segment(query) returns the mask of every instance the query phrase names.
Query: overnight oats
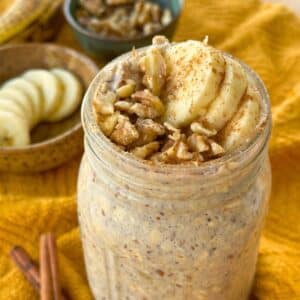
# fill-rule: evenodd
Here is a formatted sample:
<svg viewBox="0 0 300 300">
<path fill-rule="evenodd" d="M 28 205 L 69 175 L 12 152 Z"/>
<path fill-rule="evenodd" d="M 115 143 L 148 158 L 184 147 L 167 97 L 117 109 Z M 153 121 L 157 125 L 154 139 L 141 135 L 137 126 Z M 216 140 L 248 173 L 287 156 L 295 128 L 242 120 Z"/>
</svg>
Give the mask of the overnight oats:
<svg viewBox="0 0 300 300">
<path fill-rule="evenodd" d="M 124 55 L 111 62 L 99 73 L 88 90 L 84 102 L 82 116 L 85 133 L 85 153 L 81 166 L 78 185 L 78 211 L 87 273 L 92 292 L 97 300 L 166 300 L 192 300 L 196 299 L 217 300 L 242 300 L 248 298 L 254 277 L 260 235 L 267 209 L 270 190 L 271 176 L 267 150 L 271 126 L 269 99 L 263 84 L 253 71 L 236 59 L 207 45 L 207 42 L 190 41 L 179 43 L 170 43 L 163 37 L 154 37 L 153 45 Z"/>
</svg>

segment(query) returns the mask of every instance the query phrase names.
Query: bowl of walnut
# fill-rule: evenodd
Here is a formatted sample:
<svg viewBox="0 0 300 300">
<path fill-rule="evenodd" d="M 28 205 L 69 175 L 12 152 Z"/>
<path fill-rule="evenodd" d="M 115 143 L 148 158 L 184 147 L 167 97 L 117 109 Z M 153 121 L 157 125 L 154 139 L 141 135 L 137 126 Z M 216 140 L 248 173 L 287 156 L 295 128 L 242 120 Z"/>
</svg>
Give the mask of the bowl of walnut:
<svg viewBox="0 0 300 300">
<path fill-rule="evenodd" d="M 172 38 L 183 6 L 183 0 L 83 0 L 66 0 L 64 6 L 64 12 L 67 20 L 83 48 L 91 54 L 98 56 L 104 55 L 115 56 L 130 51 L 133 47 L 138 48 L 151 44 L 153 36 L 158 35 L 163 35 Z"/>
</svg>

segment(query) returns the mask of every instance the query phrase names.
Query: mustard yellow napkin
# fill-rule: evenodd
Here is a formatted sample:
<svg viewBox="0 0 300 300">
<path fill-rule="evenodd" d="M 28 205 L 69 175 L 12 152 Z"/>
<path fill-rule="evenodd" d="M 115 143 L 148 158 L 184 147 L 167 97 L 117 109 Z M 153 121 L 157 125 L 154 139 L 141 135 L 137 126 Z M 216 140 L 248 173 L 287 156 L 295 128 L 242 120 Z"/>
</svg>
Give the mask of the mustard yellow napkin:
<svg viewBox="0 0 300 300">
<path fill-rule="evenodd" d="M 293 300 L 300 299 L 300 150 L 300 20 L 282 6 L 262 4 L 256 0 L 186 0 L 186 5 L 174 40 L 201 39 L 208 33 L 212 45 L 232 53 L 246 62 L 259 73 L 265 82 L 271 94 L 274 126 L 270 149 L 273 177 L 273 191 L 270 205 L 270 209 L 261 244 L 255 284 L 253 290 L 253 296 L 262 300 Z M 73 300 L 87 300 L 91 298 L 85 275 L 77 221 L 75 198 L 77 177 L 79 162 L 79 158 L 55 170 L 35 176 L 21 176 L 0 174 L 0 300 L 27 300 L 38 299 L 33 290 L 9 259 L 7 254 L 14 244 L 21 244 L 34 258 L 38 258 L 38 239 L 40 232 L 53 231 L 58 237 L 58 243 L 62 282 Z M 66 40 L 69 45 L 70 40 L 69 35 Z M 61 36 L 60 42 L 64 40 Z"/>
</svg>

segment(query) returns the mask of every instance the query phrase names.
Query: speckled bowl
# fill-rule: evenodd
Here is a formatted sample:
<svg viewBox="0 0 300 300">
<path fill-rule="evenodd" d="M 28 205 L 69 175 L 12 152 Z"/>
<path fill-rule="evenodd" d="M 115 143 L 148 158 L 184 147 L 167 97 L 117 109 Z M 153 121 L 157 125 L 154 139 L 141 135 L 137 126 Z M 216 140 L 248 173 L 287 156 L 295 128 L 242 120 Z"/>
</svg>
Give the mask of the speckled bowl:
<svg viewBox="0 0 300 300">
<path fill-rule="evenodd" d="M 4 147 L 0 148 L 0 172 L 32 173 L 47 170 L 54 168 L 79 154 L 83 149 L 83 133 L 80 118 L 80 108 L 72 116 L 60 122 L 49 124 L 46 123 L 38 125 L 31 133 L 32 144 L 28 146 L 15 148 Z M 47 68 L 59 67 L 67 69 L 73 72 L 81 81 L 86 89 L 98 71 L 98 67 L 88 58 L 73 50 L 64 47 L 48 44 L 20 44 L 18 45 L 11 45 L 0 48 L 0 84 L 6 80 L 19 75 L 28 69 L 37 68 Z"/>
</svg>

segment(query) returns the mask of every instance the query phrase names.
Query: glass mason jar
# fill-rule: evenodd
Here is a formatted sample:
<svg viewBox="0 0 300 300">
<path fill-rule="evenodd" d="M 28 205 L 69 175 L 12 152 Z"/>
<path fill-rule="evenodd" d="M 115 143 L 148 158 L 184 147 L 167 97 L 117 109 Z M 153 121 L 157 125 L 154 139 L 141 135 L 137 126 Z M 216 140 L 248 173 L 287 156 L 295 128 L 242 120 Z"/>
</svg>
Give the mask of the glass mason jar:
<svg viewBox="0 0 300 300">
<path fill-rule="evenodd" d="M 78 184 L 78 211 L 86 268 L 91 289 L 97 300 L 194 300 L 198 299 L 213 300 L 246 300 L 250 292 L 255 271 L 260 236 L 267 209 L 271 183 L 271 175 L 268 154 L 268 143 L 271 127 L 271 118 L 268 94 L 261 80 L 248 67 L 244 66 L 247 73 L 257 86 L 263 100 L 262 106 L 264 122 L 257 134 L 243 149 L 206 163 L 199 167 L 194 166 L 172 165 L 155 166 L 144 163 L 123 152 L 106 138 L 99 129 L 93 116 L 91 103 L 97 87 L 102 71 L 97 76 L 88 90 L 83 104 L 82 119 L 85 132 L 85 153 L 81 165 Z M 108 65 L 106 69 L 125 57 L 122 56 Z"/>
</svg>

